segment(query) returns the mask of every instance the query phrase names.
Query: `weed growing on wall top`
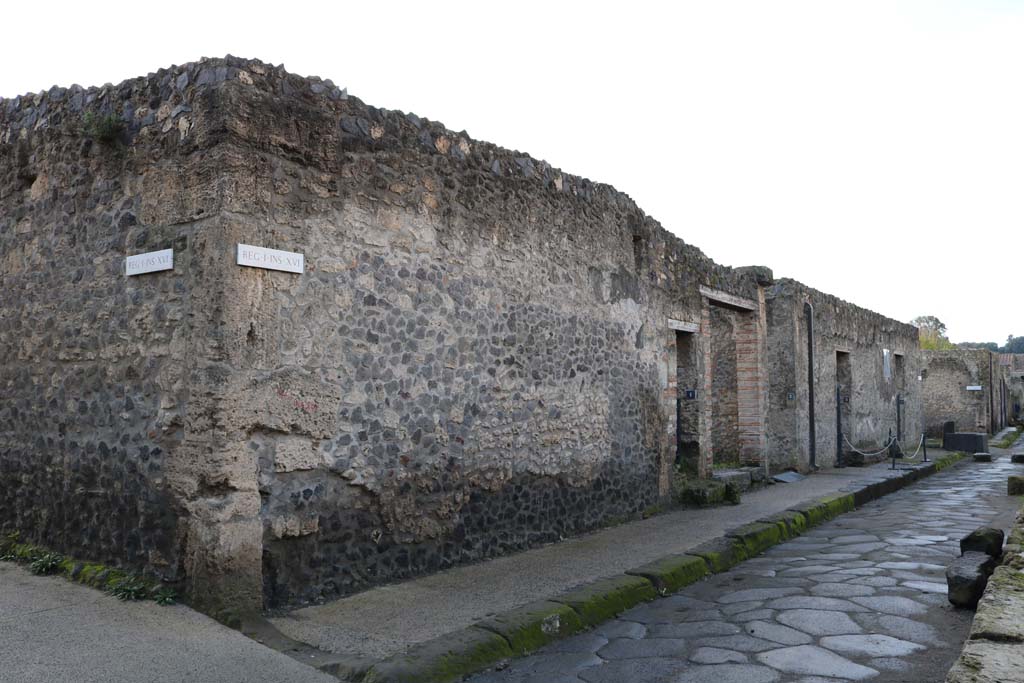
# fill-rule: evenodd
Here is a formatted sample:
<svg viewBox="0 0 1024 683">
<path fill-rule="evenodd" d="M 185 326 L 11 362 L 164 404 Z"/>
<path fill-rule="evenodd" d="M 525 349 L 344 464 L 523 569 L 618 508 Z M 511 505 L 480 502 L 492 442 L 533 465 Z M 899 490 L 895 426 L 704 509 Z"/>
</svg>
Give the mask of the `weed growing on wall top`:
<svg viewBox="0 0 1024 683">
<path fill-rule="evenodd" d="M 98 141 L 109 144 L 116 141 L 124 128 L 123 122 L 116 116 L 112 114 L 100 115 L 93 112 L 87 112 L 84 116 L 82 130 L 83 134 Z"/>
</svg>

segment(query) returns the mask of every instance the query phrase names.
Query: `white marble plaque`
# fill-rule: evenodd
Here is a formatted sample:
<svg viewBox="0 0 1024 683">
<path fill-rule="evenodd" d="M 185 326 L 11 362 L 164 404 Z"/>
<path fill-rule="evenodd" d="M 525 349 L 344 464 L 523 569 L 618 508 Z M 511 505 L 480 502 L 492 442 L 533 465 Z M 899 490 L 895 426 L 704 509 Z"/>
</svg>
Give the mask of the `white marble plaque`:
<svg viewBox="0 0 1024 683">
<path fill-rule="evenodd" d="M 168 270 L 173 270 L 173 249 L 167 249 L 158 251 L 127 256 L 125 264 L 125 271 L 127 276 L 132 276 L 147 273 Z"/>
<path fill-rule="evenodd" d="M 968 391 L 982 391 L 983 387 L 980 385 L 970 385 L 966 387 L 967 392 Z"/>
<path fill-rule="evenodd" d="M 290 252 L 249 245 L 238 243 L 237 248 L 237 265 L 297 273 L 304 273 L 304 255 L 300 253 Z"/>
</svg>

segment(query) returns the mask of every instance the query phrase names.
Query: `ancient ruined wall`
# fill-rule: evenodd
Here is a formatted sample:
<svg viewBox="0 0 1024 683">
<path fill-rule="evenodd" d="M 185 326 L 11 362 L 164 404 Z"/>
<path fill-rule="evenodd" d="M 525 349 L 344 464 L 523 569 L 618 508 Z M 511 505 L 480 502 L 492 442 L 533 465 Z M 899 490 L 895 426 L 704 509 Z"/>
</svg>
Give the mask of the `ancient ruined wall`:
<svg viewBox="0 0 1024 683">
<path fill-rule="evenodd" d="M 925 422 L 927 433 L 931 436 L 941 436 L 944 421 L 953 421 L 957 431 L 989 433 L 992 429 L 993 421 L 992 407 L 995 397 L 992 393 L 992 373 L 995 356 L 989 351 L 981 349 L 956 349 L 945 351 L 924 351 L 924 364 L 923 389 Z M 981 390 L 967 390 L 968 386 L 980 386 Z"/>
<path fill-rule="evenodd" d="M 0 102 L 0 396 L 0 529 L 82 559 L 148 570 L 170 580 L 182 579 L 189 549 L 189 493 L 198 487 L 194 420 L 204 418 L 202 358 L 211 344 L 211 320 L 219 303 L 216 288 L 195 286 L 206 279 L 205 235 L 217 229 L 216 158 L 204 156 L 219 125 L 216 114 L 191 99 L 168 77 L 130 81 L 116 87 L 62 89 Z M 125 278 L 124 255 L 169 247 L 176 251 L 175 272 Z M 112 116 L 104 133 L 93 122 Z"/>
<path fill-rule="evenodd" d="M 771 404 L 767 434 L 772 467 L 796 466 L 802 469 L 809 466 L 811 455 L 808 344 L 806 306 L 808 302 L 813 312 L 813 356 L 815 465 L 828 467 L 835 463 L 838 438 L 836 384 L 845 372 L 837 366 L 837 352 L 847 353 L 849 385 L 840 396 L 847 441 L 864 451 L 877 450 L 887 442 L 890 428 L 896 435 L 896 396 L 903 397 L 903 444 L 913 454 L 921 434 L 921 391 L 917 379 L 921 365 L 916 329 L 789 280 L 780 280 L 766 292 L 769 333 L 769 355 L 768 372 L 771 379 Z M 886 375 L 884 349 L 890 352 L 890 373 Z"/>
<path fill-rule="evenodd" d="M 317 600 L 387 581 L 550 541 L 637 513 L 667 495 L 675 448 L 675 320 L 698 326 L 707 301 L 699 287 L 756 301 L 756 276 L 722 267 L 667 233 L 621 193 L 416 117 L 369 107 L 322 80 L 300 78 L 261 63 L 230 58 L 177 67 L 105 90 L 61 91 L 0 103 L 0 164 L 3 210 L 2 387 L 13 399 L 0 407 L 0 475 L 6 496 L 0 504 L 0 524 L 76 555 L 159 571 L 181 581 L 195 602 L 210 609 Z M 308 265 L 301 275 L 237 267 L 233 252 L 239 242 L 302 252 Z M 121 274 L 125 254 L 174 247 L 176 270 L 127 279 Z M 113 115 L 125 128 L 102 146 L 82 131 L 83 110 Z M 697 374 L 709 351 L 705 338 L 694 336 Z"/>
<path fill-rule="evenodd" d="M 1024 417 L 1024 354 L 1000 354 L 1000 363 L 1003 367 L 1006 377 L 1008 397 L 1008 419 L 1012 421 L 1021 421 Z"/>
<path fill-rule="evenodd" d="M 712 403 L 711 437 L 714 448 L 714 465 L 739 465 L 740 459 L 737 359 L 737 336 L 740 313 L 718 306 L 711 306 L 711 318 L 712 393 L 706 399 Z"/>
<path fill-rule="evenodd" d="M 236 273 L 239 319 L 233 375 L 249 387 L 228 423 L 258 458 L 266 600 L 270 604 L 323 599 L 371 585 L 552 541 L 637 513 L 667 494 L 667 473 L 676 452 L 671 437 L 675 414 L 663 408 L 676 339 L 667 319 L 700 320 L 700 283 L 749 297 L 756 294 L 755 283 L 715 264 L 668 235 L 624 196 L 521 155 L 478 142 L 411 115 L 373 109 L 352 98 L 332 100 L 277 70 L 252 69 L 253 86 L 238 81 L 225 91 L 237 116 L 230 126 L 241 162 L 232 171 L 235 185 L 253 190 L 232 206 L 239 240 L 306 253 L 309 272 L 302 276 L 246 270 Z"/>
</svg>

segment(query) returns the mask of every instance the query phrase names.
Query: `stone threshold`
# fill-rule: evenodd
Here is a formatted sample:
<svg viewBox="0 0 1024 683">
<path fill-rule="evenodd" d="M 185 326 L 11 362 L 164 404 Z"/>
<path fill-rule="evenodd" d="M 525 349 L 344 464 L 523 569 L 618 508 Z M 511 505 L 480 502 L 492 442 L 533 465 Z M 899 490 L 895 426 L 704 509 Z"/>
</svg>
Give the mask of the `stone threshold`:
<svg viewBox="0 0 1024 683">
<path fill-rule="evenodd" d="M 510 659 L 529 654 L 550 643 L 594 627 L 639 604 L 675 592 L 710 575 L 720 573 L 816 526 L 955 464 L 967 454 L 950 452 L 930 462 L 903 466 L 898 476 L 856 485 L 853 490 L 820 497 L 731 530 L 717 538 L 613 576 L 604 578 L 516 609 L 506 611 L 434 639 L 411 646 L 407 651 L 378 660 L 327 652 L 285 636 L 263 617 L 249 618 L 241 631 L 258 641 L 343 680 L 359 683 L 448 683 L 500 665 Z"/>
</svg>

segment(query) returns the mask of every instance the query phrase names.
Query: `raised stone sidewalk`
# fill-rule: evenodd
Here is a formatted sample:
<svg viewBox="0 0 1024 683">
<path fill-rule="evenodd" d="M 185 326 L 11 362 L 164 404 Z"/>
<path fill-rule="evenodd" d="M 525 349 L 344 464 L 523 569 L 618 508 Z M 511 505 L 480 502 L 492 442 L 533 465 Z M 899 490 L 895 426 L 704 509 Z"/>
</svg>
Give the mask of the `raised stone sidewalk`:
<svg viewBox="0 0 1024 683">
<path fill-rule="evenodd" d="M 272 618 L 268 624 L 246 624 L 251 635 L 339 677 L 371 681 L 452 680 L 595 625 L 638 603 L 672 592 L 707 575 L 723 571 L 781 541 L 931 473 L 954 462 L 958 456 L 938 451 L 930 464 L 906 464 L 894 472 L 886 462 L 868 467 L 824 470 L 797 483 L 777 485 L 746 495 L 740 506 L 672 512 L 511 556 L 369 591 L 320 606 L 304 608 Z"/>
</svg>

